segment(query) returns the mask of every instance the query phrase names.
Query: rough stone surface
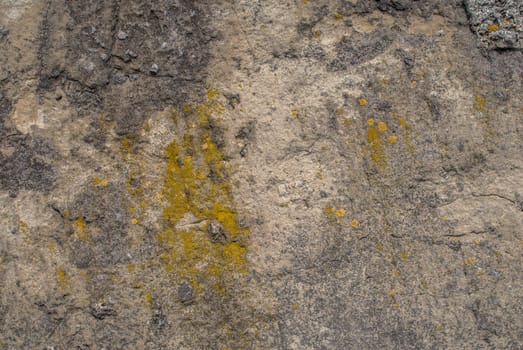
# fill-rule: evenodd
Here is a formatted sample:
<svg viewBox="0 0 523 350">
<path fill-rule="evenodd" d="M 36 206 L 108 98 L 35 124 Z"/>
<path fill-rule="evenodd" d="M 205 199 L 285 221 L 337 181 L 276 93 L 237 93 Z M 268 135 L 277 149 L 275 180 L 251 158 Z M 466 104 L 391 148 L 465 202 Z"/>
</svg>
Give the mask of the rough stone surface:
<svg viewBox="0 0 523 350">
<path fill-rule="evenodd" d="M 464 1 L 470 21 L 471 27 L 486 47 L 501 49 L 523 49 L 523 2 L 516 0 L 506 0 L 502 1 L 496 0 L 466 0 Z"/>
<path fill-rule="evenodd" d="M 403 0 L 196 1 L 184 0 L 122 1 L 0 0 L 0 349 L 523 349 L 523 98 L 522 8 L 519 1 Z"/>
</svg>

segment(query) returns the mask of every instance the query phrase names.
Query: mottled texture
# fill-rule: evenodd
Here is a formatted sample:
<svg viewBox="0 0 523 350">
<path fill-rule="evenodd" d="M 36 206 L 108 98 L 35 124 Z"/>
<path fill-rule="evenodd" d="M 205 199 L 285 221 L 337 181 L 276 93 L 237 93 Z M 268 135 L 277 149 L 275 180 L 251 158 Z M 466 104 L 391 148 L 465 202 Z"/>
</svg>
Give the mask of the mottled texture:
<svg viewBox="0 0 523 350">
<path fill-rule="evenodd" d="M 311 0 L 287 1 L 128 1 L 0 0 L 0 349 L 518 349 L 523 348 L 523 66 L 521 47 L 521 7 L 517 1 Z"/>
</svg>

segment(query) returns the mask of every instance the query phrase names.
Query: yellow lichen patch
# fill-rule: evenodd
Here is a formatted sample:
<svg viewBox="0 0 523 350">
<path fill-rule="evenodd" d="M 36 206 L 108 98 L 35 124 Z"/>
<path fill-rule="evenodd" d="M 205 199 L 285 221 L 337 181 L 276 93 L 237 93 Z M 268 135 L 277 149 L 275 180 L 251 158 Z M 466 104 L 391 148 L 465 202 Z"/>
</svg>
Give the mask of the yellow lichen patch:
<svg viewBox="0 0 523 350">
<path fill-rule="evenodd" d="M 397 294 L 397 290 L 395 289 L 391 289 L 388 293 L 389 296 L 395 296 Z"/>
<path fill-rule="evenodd" d="M 492 24 L 488 25 L 487 29 L 489 32 L 493 32 L 499 30 L 499 25 L 497 24 Z"/>
<path fill-rule="evenodd" d="M 132 224 L 137 225 L 139 222 L 140 221 L 136 218 L 132 218 L 131 221 Z"/>
<path fill-rule="evenodd" d="M 361 106 L 365 106 L 369 103 L 368 102 L 365 98 L 360 98 L 358 101 L 359 105 Z"/>
<path fill-rule="evenodd" d="M 339 20 L 343 20 L 344 19 L 344 15 L 342 13 L 338 12 L 336 12 L 335 15 L 335 19 Z"/>
<path fill-rule="evenodd" d="M 383 246 L 381 244 L 377 244 L 376 247 L 377 250 L 381 252 L 383 250 Z"/>
<path fill-rule="evenodd" d="M 145 294 L 145 300 L 148 305 L 151 305 L 153 300 L 152 295 L 148 289 Z"/>
<path fill-rule="evenodd" d="M 466 258 L 465 257 L 464 262 L 466 265 L 471 265 L 475 263 L 476 259 L 473 257 L 468 257 L 470 258 Z"/>
<path fill-rule="evenodd" d="M 367 121 L 367 125 L 369 126 L 373 126 L 375 122 L 373 118 L 369 118 Z"/>
<path fill-rule="evenodd" d="M 193 107 L 186 118 L 181 118 L 176 122 L 187 124 L 179 128 L 187 132 L 181 139 L 172 141 L 165 150 L 167 161 L 163 190 L 160 197 L 164 202 L 163 217 L 165 223 L 163 231 L 157 236 L 162 249 L 161 258 L 167 271 L 171 271 L 178 281 L 185 280 L 192 284 L 196 291 L 212 286 L 214 293 L 223 295 L 236 289 L 237 276 L 246 273 L 247 253 L 245 242 L 250 232 L 240 226 L 237 212 L 234 208 L 225 156 L 222 148 L 215 142 L 213 118 L 224 111 L 223 106 L 217 100 L 219 94 L 215 89 L 207 92 L 208 101 Z M 211 222 L 218 223 L 226 234 L 226 242 L 215 242 L 207 231 Z M 197 228 L 177 229 L 177 224 L 186 217 L 195 217 L 204 226 Z M 294 116 L 298 115 L 297 109 L 291 109 Z M 187 125 L 195 125 L 188 129 Z"/>
<path fill-rule="evenodd" d="M 397 141 L 397 137 L 398 136 L 392 135 L 388 137 L 388 142 L 391 144 L 395 144 Z"/>
<path fill-rule="evenodd" d="M 374 162 L 374 163 L 380 167 L 382 167 L 386 164 L 386 160 L 385 153 L 383 148 L 382 141 L 377 129 L 374 127 L 370 127 L 367 131 L 367 140 L 369 148 L 370 153 L 370 157 Z"/>
<path fill-rule="evenodd" d="M 93 185 L 98 186 L 100 186 L 104 187 L 108 186 L 109 182 L 107 179 L 102 179 L 98 177 L 96 177 L 93 181 Z"/>
<path fill-rule="evenodd" d="M 317 30 L 313 32 L 313 36 L 316 38 L 319 38 L 320 37 L 322 33 L 321 30 Z"/>
<path fill-rule="evenodd" d="M 336 111 L 336 113 L 338 116 L 342 116 L 344 114 L 344 110 L 343 107 L 338 107 Z"/>
<path fill-rule="evenodd" d="M 521 241 L 520 239 L 520 243 L 523 247 L 523 238 Z"/>
<path fill-rule="evenodd" d="M 357 219 L 353 219 L 352 221 L 351 219 L 351 225 L 354 229 L 355 228 L 359 227 L 359 221 Z"/>
<path fill-rule="evenodd" d="M 69 283 L 69 277 L 62 267 L 58 267 L 57 270 L 57 278 L 60 288 L 63 290 L 67 288 Z"/>
<path fill-rule="evenodd" d="M 75 222 L 76 226 L 76 231 L 79 238 L 83 240 L 89 240 L 89 236 L 86 230 L 86 224 L 82 216 L 80 215 L 76 220 Z"/>
<path fill-rule="evenodd" d="M 299 115 L 299 113 L 297 109 L 293 107 L 291 110 L 291 114 L 292 114 L 294 119 L 298 119 Z"/>
<path fill-rule="evenodd" d="M 342 208 L 338 209 L 334 207 L 328 205 L 324 207 L 324 212 L 327 216 L 330 219 L 334 219 L 338 220 L 344 217 L 345 215 L 345 210 Z"/>
<path fill-rule="evenodd" d="M 409 253 L 405 251 L 402 251 L 401 254 L 401 258 L 404 260 L 408 260 L 409 258 Z"/>
<path fill-rule="evenodd" d="M 344 126 L 347 127 L 350 125 L 350 122 L 348 118 L 344 118 L 343 121 Z"/>
<path fill-rule="evenodd" d="M 486 102 L 485 103 L 485 98 L 481 95 L 476 95 L 474 98 L 474 107 L 477 111 L 481 112 L 485 112 Z"/>
<path fill-rule="evenodd" d="M 381 132 L 386 132 L 388 129 L 388 127 L 386 123 L 381 121 L 380 121 L 377 126 L 378 130 Z"/>
<path fill-rule="evenodd" d="M 412 134 L 412 127 L 411 125 L 407 123 L 407 121 L 405 117 L 399 117 L 398 121 L 400 126 L 403 130 L 404 134 L 405 145 L 407 149 L 410 153 L 412 155 L 414 155 L 414 147 L 412 144 L 411 136 Z"/>
</svg>

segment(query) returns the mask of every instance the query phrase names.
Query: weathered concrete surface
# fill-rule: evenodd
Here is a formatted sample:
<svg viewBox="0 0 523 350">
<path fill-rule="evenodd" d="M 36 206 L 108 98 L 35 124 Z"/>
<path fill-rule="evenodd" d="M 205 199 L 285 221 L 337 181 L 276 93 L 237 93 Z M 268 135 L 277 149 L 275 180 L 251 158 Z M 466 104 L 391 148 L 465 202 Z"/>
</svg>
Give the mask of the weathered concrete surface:
<svg viewBox="0 0 523 350">
<path fill-rule="evenodd" d="M 130 1 L 0 0 L 0 349 L 390 349 L 523 348 L 523 56 L 521 50 L 521 7 L 517 1 L 301 1 Z"/>
</svg>

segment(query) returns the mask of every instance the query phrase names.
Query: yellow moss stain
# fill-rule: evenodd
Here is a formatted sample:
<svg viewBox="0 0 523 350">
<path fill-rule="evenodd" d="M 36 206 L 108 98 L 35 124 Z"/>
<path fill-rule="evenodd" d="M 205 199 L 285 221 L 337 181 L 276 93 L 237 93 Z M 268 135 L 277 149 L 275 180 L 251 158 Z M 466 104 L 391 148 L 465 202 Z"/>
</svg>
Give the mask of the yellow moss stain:
<svg viewBox="0 0 523 350">
<path fill-rule="evenodd" d="M 157 238 L 162 248 L 161 259 L 167 271 L 171 272 L 178 281 L 186 280 L 198 291 L 210 288 L 215 294 L 224 295 L 235 290 L 239 275 L 243 275 L 247 273 L 246 243 L 249 231 L 241 227 L 238 220 L 238 214 L 234 207 L 225 156 L 222 148 L 215 143 L 212 117 L 224 112 L 223 105 L 218 101 L 219 91 L 210 89 L 207 94 L 207 101 L 183 110 L 189 116 L 176 122 L 194 126 L 194 128 L 184 127 L 186 134 L 179 140 L 172 141 L 166 148 L 165 153 L 167 162 L 163 188 L 160 199 L 164 202 L 163 214 L 164 228 Z M 211 222 L 220 225 L 227 237 L 225 241 L 215 242 L 206 231 Z M 194 217 L 204 224 L 202 228 L 176 229 L 178 222 L 188 216 Z M 296 109 L 292 109 L 293 115 L 297 117 L 298 113 Z"/>
</svg>

